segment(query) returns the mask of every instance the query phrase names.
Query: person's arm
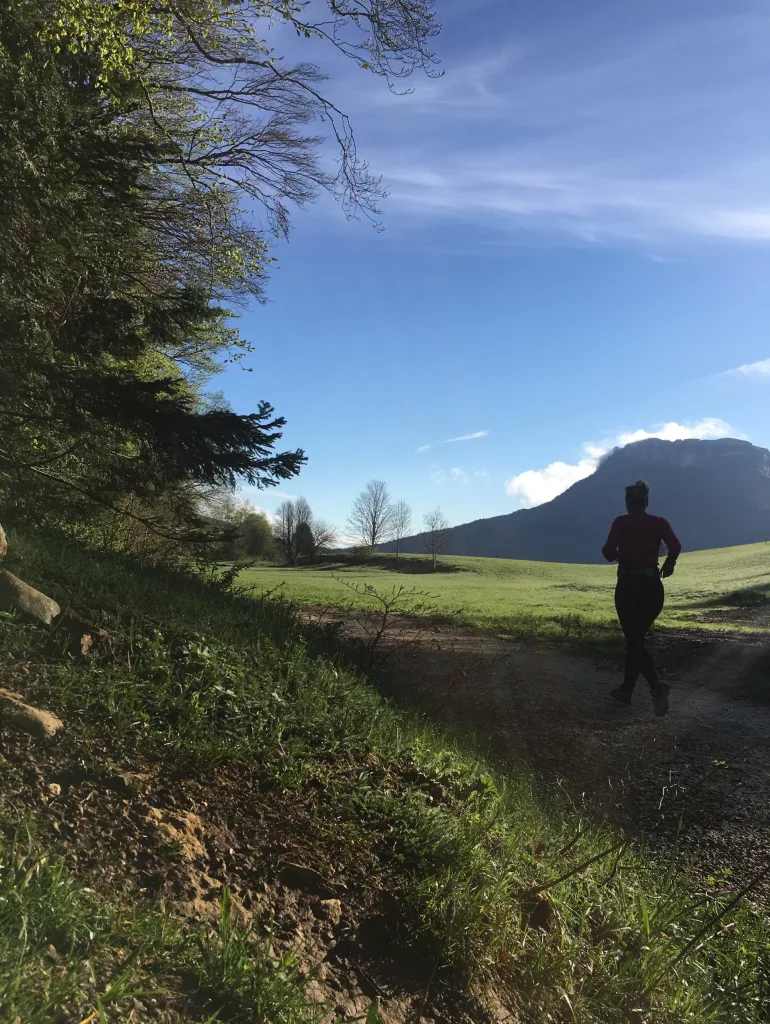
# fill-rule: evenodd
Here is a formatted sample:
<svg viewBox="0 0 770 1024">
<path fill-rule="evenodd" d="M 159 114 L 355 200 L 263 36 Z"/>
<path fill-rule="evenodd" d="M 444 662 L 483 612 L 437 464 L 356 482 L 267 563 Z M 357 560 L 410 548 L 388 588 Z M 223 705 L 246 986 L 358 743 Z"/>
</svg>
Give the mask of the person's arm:
<svg viewBox="0 0 770 1024">
<path fill-rule="evenodd" d="M 679 540 L 667 520 L 662 519 L 661 524 L 661 537 L 666 545 L 668 553 L 661 570 L 661 577 L 666 578 L 673 574 L 677 560 L 681 552 L 682 546 Z"/>
<path fill-rule="evenodd" d="M 613 562 L 617 560 L 618 556 L 618 533 L 617 520 L 615 520 L 612 525 L 606 542 L 602 550 L 602 554 L 608 562 Z"/>
</svg>

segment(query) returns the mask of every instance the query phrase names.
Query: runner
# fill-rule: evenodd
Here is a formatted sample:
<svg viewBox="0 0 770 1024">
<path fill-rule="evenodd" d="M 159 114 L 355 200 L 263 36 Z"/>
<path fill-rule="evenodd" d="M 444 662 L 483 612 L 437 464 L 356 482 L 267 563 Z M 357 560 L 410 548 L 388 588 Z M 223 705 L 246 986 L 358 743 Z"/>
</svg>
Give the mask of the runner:
<svg viewBox="0 0 770 1024">
<path fill-rule="evenodd" d="M 660 717 L 668 711 L 669 686 L 659 680 L 651 655 L 645 644 L 646 635 L 663 608 L 664 590 L 661 579 L 672 575 L 682 546 L 667 520 L 646 512 L 651 487 L 644 481 L 640 480 L 624 489 L 627 514 L 615 519 L 602 552 L 608 562 L 618 561 L 618 576 L 615 594 L 615 603 L 619 621 L 626 640 L 626 652 L 623 684 L 609 694 L 615 699 L 630 705 L 634 686 L 640 672 L 648 682 L 652 693 L 655 712 Z M 662 568 L 657 568 L 661 541 L 665 543 L 668 553 Z"/>
</svg>

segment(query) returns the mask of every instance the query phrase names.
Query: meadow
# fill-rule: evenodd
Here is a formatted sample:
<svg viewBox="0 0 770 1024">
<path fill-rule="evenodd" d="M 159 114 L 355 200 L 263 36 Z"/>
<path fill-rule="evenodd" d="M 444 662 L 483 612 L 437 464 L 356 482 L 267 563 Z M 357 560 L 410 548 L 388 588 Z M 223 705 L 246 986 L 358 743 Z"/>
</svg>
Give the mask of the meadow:
<svg viewBox="0 0 770 1024">
<path fill-rule="evenodd" d="M 446 556 L 433 574 L 428 557 L 379 555 L 370 563 L 359 564 L 341 559 L 310 566 L 259 566 L 243 570 L 239 581 L 259 593 L 273 591 L 302 604 L 348 608 L 365 607 L 373 602 L 368 587 L 385 594 L 400 586 L 416 593 L 405 596 L 399 608 L 410 613 L 440 617 L 458 625 L 516 634 L 520 632 L 550 634 L 588 631 L 615 623 L 613 596 L 616 566 Z M 745 629 L 770 628 L 759 612 L 770 604 L 770 544 L 757 544 L 682 554 L 674 575 L 666 583 L 667 600 L 659 623 L 670 626 Z"/>
</svg>

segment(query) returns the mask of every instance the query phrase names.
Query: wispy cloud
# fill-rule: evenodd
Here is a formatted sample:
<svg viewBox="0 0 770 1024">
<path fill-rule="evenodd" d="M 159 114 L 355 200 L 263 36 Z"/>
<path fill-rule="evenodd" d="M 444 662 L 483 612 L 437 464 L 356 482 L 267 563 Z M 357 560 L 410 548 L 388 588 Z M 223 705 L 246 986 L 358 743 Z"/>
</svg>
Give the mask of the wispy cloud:
<svg viewBox="0 0 770 1024">
<path fill-rule="evenodd" d="M 762 99 L 770 80 L 766 56 L 770 41 L 770 15 L 764 10 L 726 10 L 717 16 L 631 20 L 602 9 L 602 17 L 561 18 L 527 37 L 512 14 L 510 35 L 522 43 L 469 59 L 448 60 L 446 77 L 418 85 L 412 97 L 380 96 L 375 116 L 377 137 L 388 143 L 373 160 L 384 172 L 391 191 L 389 210 L 404 211 L 404 223 L 420 225 L 424 219 L 467 220 L 492 232 L 531 238 L 534 234 L 567 235 L 587 243 L 623 242 L 649 248 L 664 242 L 706 238 L 746 243 L 770 241 L 770 140 L 764 130 L 765 111 Z"/>
<path fill-rule="evenodd" d="M 741 365 L 737 367 L 724 372 L 721 376 L 734 377 L 766 377 L 770 378 L 770 358 Z"/>
<path fill-rule="evenodd" d="M 639 429 L 597 442 L 586 442 L 583 446 L 583 455 L 577 463 L 554 462 L 542 470 L 528 470 L 509 479 L 506 484 L 506 490 L 509 495 L 519 498 L 523 507 L 532 507 L 551 500 L 580 480 L 592 474 L 596 469 L 602 457 L 615 448 L 649 438 L 659 438 L 672 441 L 692 438 L 713 439 L 727 436 L 740 437 L 725 421 L 717 418 L 705 418 L 695 423 L 683 424 L 672 421 L 652 430 Z"/>
<path fill-rule="evenodd" d="M 479 439 L 488 436 L 489 432 L 488 430 L 481 430 L 475 432 L 447 439 L 439 443 L 448 444 L 459 442 Z"/>
<path fill-rule="evenodd" d="M 482 430 L 462 435 L 436 442 L 436 445 L 443 445 L 480 439 L 489 435 L 489 430 Z M 415 449 L 416 453 L 423 453 L 431 450 L 435 446 L 431 444 L 425 444 Z"/>
<path fill-rule="evenodd" d="M 434 470 L 431 475 L 431 478 L 435 484 L 440 485 L 450 483 L 467 485 L 473 480 L 478 480 L 490 476 L 486 470 L 477 470 L 470 472 L 466 471 L 459 467 L 453 467 L 449 469 L 439 468 Z"/>
</svg>

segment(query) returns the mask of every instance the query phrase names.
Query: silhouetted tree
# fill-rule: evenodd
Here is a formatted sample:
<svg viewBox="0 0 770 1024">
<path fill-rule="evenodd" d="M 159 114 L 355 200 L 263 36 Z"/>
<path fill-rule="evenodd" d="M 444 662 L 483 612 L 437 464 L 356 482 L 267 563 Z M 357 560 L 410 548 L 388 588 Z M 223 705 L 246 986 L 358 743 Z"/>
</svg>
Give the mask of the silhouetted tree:
<svg viewBox="0 0 770 1024">
<path fill-rule="evenodd" d="M 400 500 L 393 505 L 392 526 L 392 534 L 395 544 L 397 557 L 399 557 L 400 551 L 400 546 L 404 538 L 409 532 L 411 524 L 412 514 L 411 508 L 405 500 Z"/>
<path fill-rule="evenodd" d="M 438 557 L 447 551 L 451 535 L 451 530 L 449 522 L 440 509 L 437 508 L 423 517 L 424 527 L 425 549 L 432 557 L 433 570 L 435 570 Z"/>
<path fill-rule="evenodd" d="M 355 500 L 348 521 L 348 528 L 351 534 L 359 538 L 365 546 L 374 549 L 378 544 L 388 540 L 393 528 L 393 514 L 394 510 L 386 483 L 380 480 L 371 480 Z"/>
<path fill-rule="evenodd" d="M 304 520 L 298 523 L 295 533 L 295 541 L 294 543 L 297 559 L 312 559 L 316 553 L 316 546 L 312 528 L 310 524 Z"/>
<path fill-rule="evenodd" d="M 289 565 L 294 565 L 297 559 L 296 544 L 296 537 L 297 525 L 295 505 L 293 501 L 287 500 L 281 503 L 276 510 L 274 524 L 274 535 L 276 548 L 282 560 Z"/>
<path fill-rule="evenodd" d="M 333 525 L 322 519 L 313 519 L 312 529 L 314 541 L 317 553 L 322 553 L 327 551 L 334 547 L 337 543 L 337 531 Z"/>
</svg>

